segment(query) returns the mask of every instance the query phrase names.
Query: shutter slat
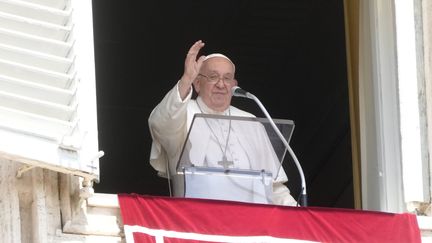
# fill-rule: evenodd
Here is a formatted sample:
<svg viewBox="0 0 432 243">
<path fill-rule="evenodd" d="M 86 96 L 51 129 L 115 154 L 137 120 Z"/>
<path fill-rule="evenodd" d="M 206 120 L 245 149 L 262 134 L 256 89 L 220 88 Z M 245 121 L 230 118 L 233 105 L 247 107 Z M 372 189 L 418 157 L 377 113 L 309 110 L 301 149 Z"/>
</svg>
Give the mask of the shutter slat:
<svg viewBox="0 0 432 243">
<path fill-rule="evenodd" d="M 48 85 L 53 87 L 62 88 L 68 88 L 71 84 L 74 78 L 74 74 L 66 74 L 58 72 L 54 72 L 47 70 L 33 67 L 0 59 L 0 73 L 5 76 L 17 79 L 25 80 L 31 82 Z"/>
<path fill-rule="evenodd" d="M 68 6 L 70 1 L 68 0 L 23 0 L 24 2 L 33 3 L 31 4 L 41 5 L 47 7 L 49 7 L 62 10 L 66 9 Z"/>
<path fill-rule="evenodd" d="M 49 23 L 60 25 L 66 25 L 71 15 L 71 10 L 67 10 L 67 11 L 49 7 L 46 7 L 22 1 L 10 0 L 0 0 L 0 10 L 3 12 L 15 15 L 22 16 L 36 20 L 43 21 Z"/>
<path fill-rule="evenodd" d="M 0 128 L 5 129 L 12 131 L 21 132 L 30 135 L 35 135 L 39 137 L 54 140 L 60 140 L 64 134 L 73 129 L 74 125 L 72 122 L 65 122 L 60 120 L 54 119 L 50 119 L 46 117 L 24 112 L 11 109 L 3 107 L 0 107 Z"/>
<path fill-rule="evenodd" d="M 0 92 L 0 106 L 21 111 L 51 118 L 58 119 L 64 121 L 70 121 L 73 117 L 74 113 L 76 109 L 75 105 L 71 106 L 67 106 L 45 101 L 18 95 L 1 91 Z"/>
<path fill-rule="evenodd" d="M 14 15 L 2 12 L 0 8 L 0 28 L 7 28 L 11 30 L 41 37 L 49 39 L 59 40 L 61 41 L 66 40 L 71 30 L 71 26 L 65 26 L 52 24 L 27 18 Z"/>
<path fill-rule="evenodd" d="M 0 43 L 7 45 L 15 46 L 20 48 L 27 49 L 47 54 L 54 55 L 60 57 L 67 57 L 71 50 L 73 43 L 69 42 L 58 41 L 50 39 L 40 37 L 23 33 L 22 33 L 4 28 L 0 28 Z"/>
<path fill-rule="evenodd" d="M 56 103 L 64 105 L 68 105 L 72 103 L 73 98 L 76 93 L 76 86 L 74 86 L 69 89 L 62 89 L 49 86 L 45 85 L 38 84 L 8 77 L 0 75 L 0 90 L 8 93 L 12 93 L 21 96 L 25 96 L 36 99 L 49 102 Z"/>
<path fill-rule="evenodd" d="M 73 58 L 63 58 L 32 51 L 31 50 L 19 48 L 12 46 L 0 44 L 0 57 L 9 61 L 18 63 L 55 72 L 67 73 L 70 69 L 73 63 Z"/>
</svg>

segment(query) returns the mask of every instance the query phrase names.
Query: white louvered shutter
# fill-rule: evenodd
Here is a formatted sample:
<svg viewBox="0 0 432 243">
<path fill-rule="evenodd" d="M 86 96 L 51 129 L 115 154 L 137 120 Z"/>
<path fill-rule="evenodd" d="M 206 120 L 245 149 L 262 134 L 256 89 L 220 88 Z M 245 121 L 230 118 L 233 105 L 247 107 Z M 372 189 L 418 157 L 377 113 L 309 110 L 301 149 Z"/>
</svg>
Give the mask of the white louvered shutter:
<svg viewBox="0 0 432 243">
<path fill-rule="evenodd" d="M 66 173 L 70 173 L 93 179 L 99 179 L 99 158 L 101 154 L 98 150 L 93 38 L 91 0 L 0 0 L 0 157 L 24 163 L 33 166 L 38 166 Z"/>
</svg>

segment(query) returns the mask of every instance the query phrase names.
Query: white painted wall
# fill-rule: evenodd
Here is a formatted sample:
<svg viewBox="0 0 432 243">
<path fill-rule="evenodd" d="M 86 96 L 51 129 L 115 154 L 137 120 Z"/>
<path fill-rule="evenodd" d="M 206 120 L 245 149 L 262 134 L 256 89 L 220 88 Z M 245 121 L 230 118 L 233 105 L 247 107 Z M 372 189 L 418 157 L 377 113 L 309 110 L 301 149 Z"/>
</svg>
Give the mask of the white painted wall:
<svg viewBox="0 0 432 243">
<path fill-rule="evenodd" d="M 432 242 L 431 175 L 430 161 L 432 129 L 432 96 L 431 49 L 432 43 L 431 33 L 432 5 L 431 1 L 413 0 L 370 0 L 359 1 L 360 5 L 360 75 L 359 88 L 362 183 L 363 209 L 393 212 L 409 212 L 417 214 L 424 242 Z"/>
<path fill-rule="evenodd" d="M 360 1 L 360 26 L 359 53 L 360 57 L 359 64 L 359 92 L 361 165 L 362 183 L 362 204 L 364 209 L 392 212 L 404 212 L 402 178 L 399 117 L 397 75 L 395 28 L 393 20 L 394 14 L 393 0 L 370 0 L 368 1 Z"/>
</svg>

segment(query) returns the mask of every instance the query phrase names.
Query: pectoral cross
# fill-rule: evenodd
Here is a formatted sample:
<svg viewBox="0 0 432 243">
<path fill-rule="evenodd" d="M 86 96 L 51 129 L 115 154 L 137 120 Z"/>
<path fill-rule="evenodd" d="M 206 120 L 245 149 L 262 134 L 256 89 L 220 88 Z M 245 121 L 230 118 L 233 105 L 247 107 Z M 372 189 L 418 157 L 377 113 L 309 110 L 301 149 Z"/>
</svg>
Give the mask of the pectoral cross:
<svg viewBox="0 0 432 243">
<path fill-rule="evenodd" d="M 228 161 L 226 156 L 225 155 L 222 157 L 222 161 L 216 162 L 220 165 L 226 170 L 230 168 L 228 167 L 234 165 L 234 162 L 232 161 Z"/>
</svg>

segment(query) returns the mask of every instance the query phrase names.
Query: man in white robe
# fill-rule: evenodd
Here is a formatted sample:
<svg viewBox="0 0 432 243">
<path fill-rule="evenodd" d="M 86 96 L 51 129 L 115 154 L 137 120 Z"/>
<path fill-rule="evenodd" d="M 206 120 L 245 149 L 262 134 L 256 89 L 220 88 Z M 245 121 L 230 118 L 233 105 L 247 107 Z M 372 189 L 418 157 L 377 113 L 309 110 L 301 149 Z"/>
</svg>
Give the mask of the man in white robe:
<svg viewBox="0 0 432 243">
<path fill-rule="evenodd" d="M 174 196 L 183 196 L 183 176 L 176 173 L 176 166 L 180 156 L 183 144 L 187 136 L 194 114 L 199 113 L 238 116 L 255 117 L 251 114 L 231 106 L 231 88 L 237 85 L 235 78 L 235 66 L 229 58 L 221 54 L 214 54 L 197 58 L 199 51 L 204 45 L 203 41 L 198 41 L 190 48 L 186 57 L 183 76 L 154 109 L 149 118 L 149 126 L 153 140 L 150 158 L 150 163 L 161 176 L 167 177 L 172 180 Z M 283 184 L 288 179 L 282 168 L 273 181 L 273 191 L 272 200 L 273 204 L 294 206 L 298 203 L 293 199 L 287 187 Z M 215 150 L 225 155 L 230 156 L 229 160 L 235 160 L 234 156 L 227 149 L 234 149 L 223 142 L 229 141 L 228 137 L 220 140 L 215 139 L 212 144 Z M 253 149 L 245 149 L 242 151 L 257 151 L 263 147 L 268 147 L 261 144 Z M 191 99 L 193 87 L 198 94 L 197 100 Z M 251 155 L 241 151 L 238 160 Z M 209 160 L 215 160 L 210 158 L 212 153 L 208 153 Z M 262 157 L 255 160 L 265 161 Z M 239 144 L 234 142 L 233 147 Z M 232 126 L 226 130 L 231 131 Z M 266 152 L 261 154 L 270 154 Z"/>
</svg>

